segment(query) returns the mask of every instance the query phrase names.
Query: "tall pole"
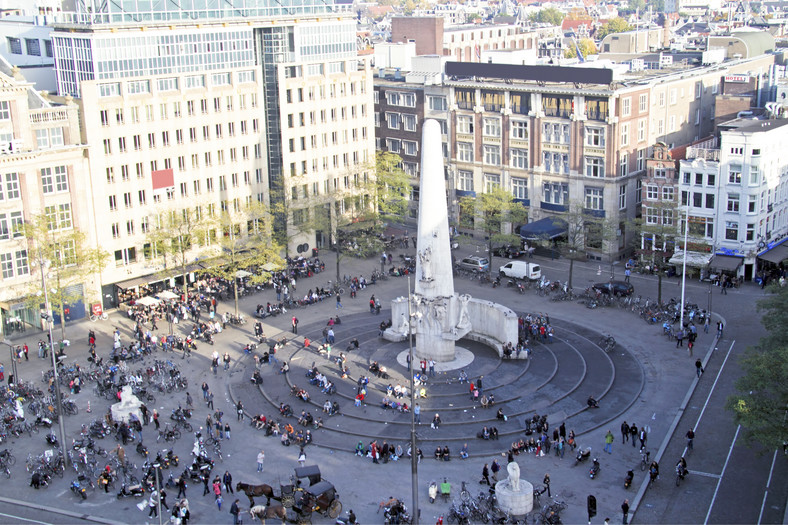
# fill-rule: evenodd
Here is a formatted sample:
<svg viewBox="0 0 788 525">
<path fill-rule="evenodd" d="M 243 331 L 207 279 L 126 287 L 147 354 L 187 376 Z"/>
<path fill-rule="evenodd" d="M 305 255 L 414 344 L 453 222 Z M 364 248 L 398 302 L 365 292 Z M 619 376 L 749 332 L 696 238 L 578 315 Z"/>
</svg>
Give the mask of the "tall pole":
<svg viewBox="0 0 788 525">
<path fill-rule="evenodd" d="M 59 378 L 55 348 L 52 330 L 53 319 L 51 306 L 49 300 L 46 279 L 46 266 L 39 249 L 39 264 L 41 269 L 42 283 L 44 294 L 46 314 L 46 319 L 48 330 L 50 349 L 53 371 L 53 382 L 55 389 L 56 399 L 56 403 L 58 410 L 58 420 L 61 442 L 61 450 L 65 467 L 68 463 L 68 456 L 66 453 L 66 436 L 64 422 L 65 415 L 63 409 L 62 398 L 59 383 Z M 65 322 L 62 318 L 60 322 Z"/>
<path fill-rule="evenodd" d="M 160 465 L 158 462 L 153 464 L 156 485 L 157 495 L 158 493 L 157 502 L 157 510 L 159 525 L 162 525 L 162 516 L 161 503 L 162 503 L 161 496 L 161 490 L 159 478 L 160 474 Z"/>
<path fill-rule="evenodd" d="M 685 296 L 686 274 L 687 248 L 689 221 L 688 209 L 686 212 L 685 218 L 684 245 L 684 249 L 682 265 L 682 287 L 681 292 L 680 315 L 680 325 L 679 330 L 683 330 Z"/>
<path fill-rule="evenodd" d="M 415 414 L 415 410 L 416 397 L 414 385 L 414 369 L 413 328 L 412 303 L 411 298 L 410 275 L 407 276 L 408 294 L 408 326 L 409 358 L 410 368 L 408 372 L 410 384 L 411 409 L 410 436 L 412 487 L 412 515 L 413 523 L 419 523 L 418 490 L 418 457 L 416 445 Z"/>
<path fill-rule="evenodd" d="M 2 344 L 8 345 L 10 356 L 13 376 L 14 380 L 14 384 L 18 383 L 19 380 L 18 375 L 15 352 L 12 344 L 6 340 L 2 340 Z M 11 384 L 9 381 L 9 388 L 11 388 Z"/>
</svg>

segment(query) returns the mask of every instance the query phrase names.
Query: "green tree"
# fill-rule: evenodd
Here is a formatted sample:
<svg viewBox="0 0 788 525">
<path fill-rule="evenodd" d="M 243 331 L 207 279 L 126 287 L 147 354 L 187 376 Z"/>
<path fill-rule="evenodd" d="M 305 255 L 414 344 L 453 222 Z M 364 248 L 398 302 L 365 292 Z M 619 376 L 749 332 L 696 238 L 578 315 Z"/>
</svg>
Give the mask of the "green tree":
<svg viewBox="0 0 788 525">
<path fill-rule="evenodd" d="M 519 246 L 521 240 L 518 234 L 507 233 L 507 225 L 524 223 L 527 218 L 527 209 L 520 203 L 515 201 L 512 193 L 496 185 L 491 190 L 476 196 L 468 196 L 460 198 L 460 226 L 484 232 L 487 242 L 488 253 L 492 255 L 493 247 L 508 244 Z M 492 271 L 492 264 L 489 269 Z"/>
<path fill-rule="evenodd" d="M 761 339 L 757 345 L 749 348 L 741 361 L 744 374 L 736 382 L 736 392 L 727 399 L 726 408 L 734 413 L 734 421 L 744 427 L 747 441 L 760 443 L 767 451 L 782 448 L 788 436 L 788 289 L 776 285 L 769 288 L 770 296 L 758 302 L 758 311 L 764 312 L 762 322 L 768 333 Z"/>
<path fill-rule="evenodd" d="M 597 35 L 600 40 L 609 34 L 618 33 L 629 31 L 634 29 L 623 17 L 615 17 L 600 27 L 597 33 Z"/>
<path fill-rule="evenodd" d="M 639 10 L 642 12 L 646 7 L 646 1 L 644 0 L 628 0 L 628 10 L 632 11 L 636 11 Z"/>
<path fill-rule="evenodd" d="M 635 234 L 633 238 L 635 253 L 640 256 L 641 260 L 651 266 L 656 273 L 658 280 L 658 293 L 657 302 L 661 304 L 662 296 L 662 280 L 669 257 L 677 247 L 676 239 L 679 234 L 676 220 L 679 216 L 679 210 L 676 201 L 654 201 L 644 202 L 643 211 L 644 217 L 635 219 L 632 223 Z"/>
<path fill-rule="evenodd" d="M 590 55 L 598 54 L 598 50 L 596 45 L 592 39 L 588 38 L 582 38 L 576 44 L 579 47 L 584 59 Z M 564 54 L 566 58 L 577 58 L 577 53 L 574 45 L 566 50 Z"/>
<path fill-rule="evenodd" d="M 233 283 L 235 314 L 239 315 L 238 290 L 239 272 L 246 272 L 251 274 L 248 278 L 252 285 L 263 283 L 269 280 L 270 272 L 261 269 L 265 265 L 272 262 L 278 269 L 285 265 L 280 255 L 281 249 L 271 238 L 271 216 L 268 209 L 259 202 L 237 212 L 222 212 L 213 222 L 218 234 L 217 243 L 221 250 L 220 264 L 204 271 Z"/>
<path fill-rule="evenodd" d="M 211 226 L 212 217 L 206 216 L 202 207 L 198 206 L 194 209 L 169 209 L 157 215 L 154 226 L 147 235 L 146 256 L 152 259 L 162 258 L 164 262 L 164 270 L 159 274 L 164 278 L 182 276 L 184 290 L 188 289 L 187 267 L 190 261 L 198 257 L 204 252 L 203 247 L 211 243 L 215 237 L 216 231 Z"/>
<path fill-rule="evenodd" d="M 557 26 L 561 25 L 565 16 L 562 12 L 555 8 L 548 8 L 542 9 L 535 13 L 533 13 L 528 17 L 530 21 L 538 23 L 545 23 Z"/>
<path fill-rule="evenodd" d="M 376 204 L 377 213 L 374 218 L 376 223 L 393 219 L 400 219 L 406 216 L 408 209 L 408 197 L 411 191 L 411 183 L 412 179 L 402 168 L 402 158 L 395 153 L 379 151 L 376 154 L 375 175 L 370 181 L 372 188 L 371 193 Z"/>
<path fill-rule="evenodd" d="M 66 338 L 65 326 L 66 322 L 65 307 L 84 298 L 75 291 L 77 285 L 83 285 L 83 290 L 88 280 L 95 275 L 99 275 L 108 262 L 109 254 L 98 248 L 90 247 L 83 232 L 73 228 L 70 217 L 67 221 L 62 215 L 52 214 L 35 215 L 20 227 L 23 236 L 18 241 L 26 245 L 30 259 L 36 261 L 41 271 L 47 274 L 47 294 L 51 309 L 59 313 L 62 339 Z M 28 303 L 34 307 L 40 307 L 43 298 L 41 281 L 33 278 L 28 287 L 29 296 Z"/>
</svg>

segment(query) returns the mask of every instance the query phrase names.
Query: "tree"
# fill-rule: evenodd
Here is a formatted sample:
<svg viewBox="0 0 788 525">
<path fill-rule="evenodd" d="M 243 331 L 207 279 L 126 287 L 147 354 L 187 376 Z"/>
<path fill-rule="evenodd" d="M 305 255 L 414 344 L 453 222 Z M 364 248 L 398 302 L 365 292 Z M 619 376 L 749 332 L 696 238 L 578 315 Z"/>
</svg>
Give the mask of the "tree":
<svg viewBox="0 0 788 525">
<path fill-rule="evenodd" d="M 727 399 L 726 408 L 734 413 L 734 421 L 745 429 L 745 435 L 749 443 L 758 442 L 767 450 L 779 449 L 784 446 L 788 430 L 788 289 L 775 285 L 769 288 L 771 295 L 758 302 L 758 310 L 764 312 L 762 322 L 768 333 L 759 341 L 758 345 L 748 348 L 741 362 L 744 375 L 736 381 L 736 392 Z"/>
<path fill-rule="evenodd" d="M 636 11 L 638 10 L 643 11 L 646 6 L 646 1 L 644 0 L 628 0 L 628 10 L 632 11 Z"/>
<path fill-rule="evenodd" d="M 592 39 L 588 38 L 582 38 L 577 42 L 577 46 L 579 47 L 583 57 L 584 58 L 588 57 L 589 55 L 598 54 L 598 50 L 596 45 Z M 564 56 L 567 58 L 577 58 L 577 52 L 575 46 L 571 46 L 565 51 Z"/>
<path fill-rule="evenodd" d="M 402 168 L 402 158 L 395 153 L 379 151 L 376 154 L 375 175 L 370 182 L 372 186 L 372 194 L 376 204 L 377 212 L 373 218 L 377 224 L 382 220 L 399 219 L 407 215 L 408 207 L 408 197 L 411 191 L 411 178 Z"/>
<path fill-rule="evenodd" d="M 46 282 L 47 294 L 51 309 L 59 313 L 61 321 L 61 337 L 65 339 L 66 307 L 83 298 L 76 289 L 76 285 L 83 285 L 94 275 L 100 274 L 107 262 L 109 254 L 98 248 L 90 247 L 83 232 L 73 228 L 69 218 L 67 223 L 62 215 L 52 214 L 35 215 L 20 227 L 24 235 L 19 241 L 26 244 L 31 260 L 36 260 L 39 266 L 48 276 Z M 30 306 L 40 307 L 42 300 L 42 286 L 40 281 L 33 279 L 28 286 Z M 49 264 L 48 268 L 44 269 L 40 266 Z"/>
<path fill-rule="evenodd" d="M 211 230 L 210 217 L 206 217 L 200 206 L 193 210 L 186 208 L 180 210 L 170 209 L 159 214 L 156 221 L 156 226 L 149 231 L 147 249 L 150 253 L 145 255 L 151 258 L 161 257 L 164 261 L 164 270 L 160 273 L 164 278 L 182 275 L 184 290 L 188 289 L 187 267 L 190 260 L 199 256 L 201 246 L 209 244 L 216 232 Z"/>
<path fill-rule="evenodd" d="M 587 260 L 587 253 L 592 250 L 600 250 L 604 249 L 604 244 L 613 240 L 615 230 L 608 220 L 594 216 L 580 201 L 574 201 L 569 204 L 567 212 L 558 217 L 565 222 L 567 233 L 563 239 L 555 242 L 563 257 L 568 258 L 570 262 L 567 286 L 570 290 L 573 286 L 573 274 L 574 260 Z"/>
<path fill-rule="evenodd" d="M 676 238 L 679 232 L 675 221 L 679 213 L 677 201 L 669 201 L 659 200 L 655 201 L 644 202 L 643 209 L 644 217 L 633 220 L 634 230 L 636 234 L 633 239 L 636 243 L 635 252 L 644 262 L 648 262 L 658 277 L 658 293 L 657 302 L 661 303 L 663 270 L 667 265 L 668 258 L 676 248 Z"/>
<path fill-rule="evenodd" d="M 633 28 L 623 17 L 615 17 L 600 27 L 597 33 L 597 35 L 600 40 L 609 34 L 625 32 L 633 30 Z"/>
<path fill-rule="evenodd" d="M 560 26 L 562 23 L 565 16 L 562 12 L 555 8 L 548 8 L 542 9 L 535 13 L 533 13 L 528 17 L 530 21 L 538 23 L 546 23 L 555 26 Z"/>
<path fill-rule="evenodd" d="M 504 224 L 516 224 L 524 222 L 527 217 L 527 209 L 520 203 L 515 201 L 512 193 L 496 185 L 491 190 L 476 196 L 468 196 L 460 198 L 460 224 L 464 227 L 482 231 L 486 234 L 488 253 L 492 256 L 493 246 L 509 244 L 519 246 L 521 240 L 518 234 L 505 233 Z"/>
<path fill-rule="evenodd" d="M 217 243 L 221 249 L 221 264 L 204 271 L 233 283 L 235 314 L 239 315 L 238 289 L 239 272 L 250 270 L 249 280 L 252 285 L 268 281 L 270 273 L 261 268 L 268 263 L 272 263 L 278 267 L 284 267 L 284 262 L 280 256 L 280 247 L 271 240 L 271 216 L 267 208 L 259 203 L 255 203 L 240 211 L 236 212 L 223 212 L 213 221 L 218 233 Z"/>
</svg>

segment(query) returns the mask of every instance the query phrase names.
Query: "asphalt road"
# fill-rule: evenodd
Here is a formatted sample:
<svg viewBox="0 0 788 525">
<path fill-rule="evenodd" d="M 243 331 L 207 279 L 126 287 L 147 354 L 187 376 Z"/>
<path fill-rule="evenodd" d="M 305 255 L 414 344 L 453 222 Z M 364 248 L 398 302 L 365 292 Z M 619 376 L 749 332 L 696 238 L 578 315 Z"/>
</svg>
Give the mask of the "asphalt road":
<svg viewBox="0 0 788 525">
<path fill-rule="evenodd" d="M 653 455 L 662 450 L 661 478 L 656 485 L 645 492 L 633 518 L 638 523 L 783 523 L 788 495 L 785 457 L 769 452 L 763 455 L 746 447 L 723 404 L 740 372 L 738 362 L 745 348 L 763 334 L 754 305 L 764 292 L 749 284 L 724 296 L 714 287 L 713 309 L 727 324 L 724 337 L 708 355 L 706 371 L 692 394 L 695 359 L 652 336 L 659 327 L 649 326 L 630 313 L 618 310 L 588 310 L 571 303 L 553 303 L 529 293 L 523 296 L 458 279 L 456 287 L 477 297 L 500 301 L 519 311 L 546 312 L 628 337 L 634 349 L 638 340 L 645 341 L 635 351 L 649 377 L 647 387 L 626 420 L 648 421 L 652 431 L 648 442 Z M 619 507 L 625 496 L 634 502 L 642 475 L 628 492 L 623 489 L 624 473 L 638 460 L 636 450 L 615 445 L 613 456 L 604 458 L 602 477 L 590 482 L 584 468 L 570 468 L 571 459 L 518 457 L 523 477 L 538 485 L 545 471 L 551 472 L 554 490 L 569 503 L 564 522 L 586 522 L 585 496 L 592 492 L 599 500 L 599 514 L 591 522 L 600 524 L 607 516 L 615 523 L 622 519 Z M 43 451 L 43 434 L 2 445 L 11 447 L 18 459 L 11 482 L 4 483 L 4 496 L 42 505 L 42 511 L 0 503 L 0 523 L 72 523 L 74 516 L 55 516 L 44 506 L 97 516 L 112 521 L 140 524 L 148 514 L 133 507 L 137 500 L 116 501 L 115 496 L 95 493 L 82 504 L 67 489 L 69 476 L 41 493 L 28 488 L 24 462 L 27 453 Z M 382 523 L 382 514 L 376 514 L 377 502 L 393 495 L 410 502 L 410 467 L 405 461 L 378 467 L 348 454 L 309 447 L 307 461 L 319 464 L 326 478 L 337 484 L 345 509 L 353 508 L 363 523 Z M 224 445 L 225 460 L 214 472 L 231 471 L 236 481 L 262 481 L 276 486 L 287 479 L 296 463 L 297 448 L 284 448 L 274 441 L 234 424 L 234 438 Z M 250 324 L 219 335 L 216 347 L 202 346 L 190 360 L 176 361 L 188 376 L 197 407 L 192 423 L 203 421 L 207 413 L 197 387 L 207 380 L 216 393 L 216 407 L 233 414 L 226 386 L 229 379 L 222 372 L 215 378 L 207 371 L 210 352 L 229 350 L 236 360 L 252 329 Z M 446 512 L 447 504 L 426 504 L 426 484 L 445 475 L 471 482 L 474 490 L 482 465 L 479 461 L 440 463 L 428 460 L 420 465 L 420 492 L 423 524 Z M 109 348 L 111 326 L 118 324 L 129 335 L 130 324 L 118 312 L 107 322 L 81 322 L 69 328 L 70 357 L 85 363 L 87 329 L 99 331 L 99 348 Z M 201 498 L 201 487 L 191 485 L 188 492 L 195 523 L 232 523 L 227 509 L 233 498 L 225 497 L 225 507 L 218 511 L 211 497 Z M 76 397 L 81 414 L 65 420 L 69 434 L 105 411 L 109 403 L 93 399 L 93 414 L 84 414 L 92 389 L 91 385 Z M 576 290 L 610 278 L 610 265 L 575 263 L 574 284 Z M 685 447 L 684 435 L 690 426 L 696 426 L 695 448 L 687 457 L 691 477 L 676 488 L 671 468 Z M 384 301 L 406 293 L 405 280 L 394 278 L 375 286 L 374 293 Z M 547 277 L 565 280 L 569 262 L 535 257 Z M 687 299 L 705 307 L 710 297 L 708 284 L 687 281 Z M 636 294 L 656 299 L 656 277 L 632 275 Z M 377 260 L 345 260 L 341 274 L 370 273 Z M 333 257 L 326 253 L 327 272 L 299 283 L 299 290 L 323 284 L 334 275 Z M 299 310 L 299 317 L 327 318 L 335 313 L 332 303 Z M 157 398 L 156 406 L 166 420 L 184 394 Z M 31 362 L 19 366 L 22 378 L 38 380 L 42 363 L 31 354 Z M 663 279 L 663 298 L 681 296 L 677 278 Z M 249 314 L 257 303 L 271 300 L 272 292 L 242 300 L 242 310 Z M 254 458 L 259 447 L 266 449 L 266 471 L 261 475 L 254 474 Z M 366 295 L 354 301 L 345 301 L 346 311 L 366 312 Z M 182 459 L 188 458 L 191 443 L 187 435 L 173 447 Z M 695 356 L 714 348 L 712 336 L 700 337 Z M 269 321 L 271 325 L 287 331 L 290 316 L 280 316 Z M 597 449 L 606 428 L 586 438 Z M 457 256 L 475 253 L 476 248 L 466 243 L 457 251 Z M 30 333 L 25 340 L 33 348 L 40 335 Z M 617 277 L 622 278 L 622 267 L 612 267 Z M 129 446 L 126 453 L 141 464 Z M 115 446 L 106 438 L 101 446 Z M 494 259 L 494 269 L 504 260 Z M 686 409 L 680 409 L 686 396 Z"/>
</svg>

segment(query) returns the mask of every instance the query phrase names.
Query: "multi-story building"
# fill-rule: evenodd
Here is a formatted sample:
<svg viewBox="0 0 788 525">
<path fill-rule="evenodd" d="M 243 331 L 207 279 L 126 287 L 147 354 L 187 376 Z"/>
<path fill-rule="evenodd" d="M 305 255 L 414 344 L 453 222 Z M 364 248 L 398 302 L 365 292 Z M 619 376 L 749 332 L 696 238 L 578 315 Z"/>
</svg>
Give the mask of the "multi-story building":
<svg viewBox="0 0 788 525">
<path fill-rule="evenodd" d="M 664 262 L 664 257 L 673 254 L 675 247 L 675 238 L 678 231 L 678 177 L 677 162 L 673 159 L 670 151 L 664 143 L 658 143 L 651 147 L 652 151 L 645 162 L 645 170 L 642 181 L 641 208 L 642 231 L 639 244 L 641 259 L 646 264 L 654 263 L 658 265 Z"/>
<path fill-rule="evenodd" d="M 94 240 L 90 174 L 85 155 L 86 148 L 81 140 L 78 107 L 68 97 L 61 104 L 42 97 L 18 72 L 14 73 L 8 63 L 0 58 L 0 190 L 0 267 L 2 282 L 0 289 L 0 332 L 6 334 L 29 325 L 40 326 L 39 309 L 28 305 L 25 300 L 31 294 L 31 286 L 41 282 L 41 269 L 32 267 L 31 261 L 37 256 L 28 252 L 30 247 L 21 230 L 22 223 L 37 215 L 46 215 L 50 220 L 52 230 L 61 231 L 76 229 L 82 230 L 92 245 Z M 98 297 L 99 291 L 97 281 L 83 284 L 77 292 L 83 296 Z M 71 308 L 71 319 L 84 317 L 83 304 L 73 304 Z"/>
<path fill-rule="evenodd" d="M 788 232 L 788 161 L 780 153 L 788 137 L 788 120 L 737 119 L 720 125 L 719 146 L 714 143 L 688 148 L 685 160 L 680 161 L 680 206 L 685 208 L 689 219 L 689 234 L 712 247 L 715 256 L 711 263 L 712 269 L 729 272 L 749 280 L 758 273 L 758 257 L 770 261 L 770 248 L 779 245 Z"/>
<path fill-rule="evenodd" d="M 355 21 L 333 14 L 333 3 L 305 0 L 285 5 L 266 0 L 237 2 L 245 16 L 236 16 L 237 10 L 105 3 L 100 12 L 81 7 L 70 24 L 56 25 L 53 37 L 59 94 L 75 96 L 82 109 L 83 131 L 94 178 L 94 199 L 100 244 L 114 256 L 102 276 L 105 296 L 159 280 L 164 262 L 150 244 L 149 233 L 164 212 L 188 210 L 196 216 L 237 211 L 253 201 L 268 204 L 278 213 L 274 227 L 284 231 L 290 248 L 303 243 L 314 245 L 316 234 L 299 229 L 317 206 L 334 203 L 341 213 L 344 199 L 332 197 L 352 191 L 360 173 L 367 170 L 374 155 L 372 129 L 372 77 L 368 60 L 356 52 Z"/>
</svg>

